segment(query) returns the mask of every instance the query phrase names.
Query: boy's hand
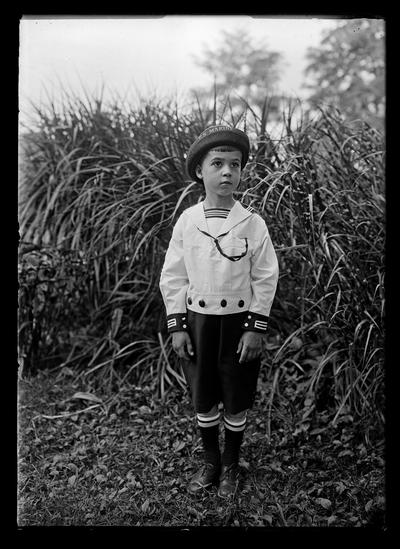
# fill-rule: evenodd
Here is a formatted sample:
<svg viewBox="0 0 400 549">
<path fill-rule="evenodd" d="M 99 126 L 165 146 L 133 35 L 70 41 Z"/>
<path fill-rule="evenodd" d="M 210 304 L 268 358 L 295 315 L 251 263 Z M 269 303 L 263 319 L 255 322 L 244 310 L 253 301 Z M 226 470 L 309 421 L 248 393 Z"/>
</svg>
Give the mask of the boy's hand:
<svg viewBox="0 0 400 549">
<path fill-rule="evenodd" d="M 194 355 L 193 349 L 191 341 L 189 334 L 185 331 L 177 331 L 172 333 L 172 345 L 173 349 L 178 356 L 183 359 L 190 360 L 190 357 Z"/>
<path fill-rule="evenodd" d="M 255 359 L 260 355 L 262 350 L 263 334 L 256 332 L 248 331 L 244 331 L 240 339 L 237 351 L 237 353 L 240 353 L 239 363 L 248 362 Z"/>
</svg>

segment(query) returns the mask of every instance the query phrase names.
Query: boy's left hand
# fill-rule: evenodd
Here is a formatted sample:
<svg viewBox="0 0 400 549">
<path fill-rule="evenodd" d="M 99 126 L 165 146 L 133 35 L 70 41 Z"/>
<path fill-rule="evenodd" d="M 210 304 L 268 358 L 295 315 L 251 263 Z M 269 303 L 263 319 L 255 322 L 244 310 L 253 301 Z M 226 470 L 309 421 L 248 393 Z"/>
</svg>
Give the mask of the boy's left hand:
<svg viewBox="0 0 400 549">
<path fill-rule="evenodd" d="M 262 350 L 263 334 L 256 332 L 249 331 L 245 331 L 241 336 L 237 350 L 237 353 L 240 353 L 239 363 L 248 362 L 255 359 L 260 355 Z"/>
</svg>

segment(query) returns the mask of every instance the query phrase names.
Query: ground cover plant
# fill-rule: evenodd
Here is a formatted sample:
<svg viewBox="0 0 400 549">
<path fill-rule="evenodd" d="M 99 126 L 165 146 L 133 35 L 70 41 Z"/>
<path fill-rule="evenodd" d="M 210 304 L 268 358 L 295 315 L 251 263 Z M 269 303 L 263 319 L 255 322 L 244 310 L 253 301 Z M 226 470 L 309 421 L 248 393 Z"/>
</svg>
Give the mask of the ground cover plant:
<svg viewBox="0 0 400 549">
<path fill-rule="evenodd" d="M 240 465 L 240 490 L 231 502 L 218 498 L 215 488 L 195 498 L 186 492 L 187 482 L 201 458 L 201 446 L 188 399 L 176 388 L 163 400 L 154 397 L 152 386 L 122 386 L 118 395 L 105 391 L 95 393 L 91 385 L 76 379 L 75 373 L 66 369 L 61 373 L 41 372 L 33 378 L 20 382 L 20 406 L 18 522 L 20 526 L 81 526 L 238 527 L 366 527 L 385 527 L 384 448 L 379 438 L 367 441 L 348 413 L 333 427 L 329 421 L 329 414 L 321 414 L 318 419 L 307 423 L 311 427 L 305 432 L 303 415 L 290 407 L 290 395 L 282 395 L 270 411 L 271 384 L 261 381 L 254 410 L 250 414 Z M 268 426 L 269 413 L 273 424 Z"/>
<path fill-rule="evenodd" d="M 363 122 L 345 122 L 337 110 L 321 110 L 310 116 L 289 103 L 278 135 L 268 129 L 268 100 L 260 118 L 245 103 L 242 111 L 229 110 L 229 102 L 189 111 L 150 99 L 133 108 L 118 102 L 105 106 L 100 99 L 66 97 L 61 105 L 37 110 L 37 122 L 21 135 L 19 303 L 20 392 L 20 522 L 26 524 L 198 524 L 286 526 L 291 525 L 382 525 L 383 506 L 384 352 L 384 136 Z M 201 197 L 201 187 L 184 178 L 184 154 L 195 137 L 214 120 L 240 126 L 251 134 L 252 150 L 237 198 L 255 208 L 268 224 L 280 264 L 280 277 L 264 353 L 257 413 L 250 425 L 241 468 L 249 489 L 231 505 L 221 506 L 212 495 L 198 505 L 190 502 L 172 469 L 181 465 L 190 469 L 199 449 L 191 414 L 180 399 L 185 386 L 180 366 L 171 349 L 158 282 L 166 246 L 178 214 Z M 257 494 L 255 475 L 262 480 Z M 166 499 L 174 488 L 177 498 Z"/>
</svg>

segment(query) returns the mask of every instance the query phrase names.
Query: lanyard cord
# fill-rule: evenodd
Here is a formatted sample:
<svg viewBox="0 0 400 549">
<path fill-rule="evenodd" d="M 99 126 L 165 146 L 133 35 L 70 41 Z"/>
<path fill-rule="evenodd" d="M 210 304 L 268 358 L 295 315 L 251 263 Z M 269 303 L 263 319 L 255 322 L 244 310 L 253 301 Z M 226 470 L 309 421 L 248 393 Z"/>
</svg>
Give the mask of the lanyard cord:
<svg viewBox="0 0 400 549">
<path fill-rule="evenodd" d="M 234 256 L 229 256 L 224 253 L 220 246 L 218 238 L 216 238 L 204 231 L 203 231 L 197 227 L 200 232 L 209 237 L 213 240 L 220 254 L 231 261 L 235 261 L 234 262 L 239 260 L 247 254 L 248 248 L 248 243 L 247 238 L 244 238 L 246 247 L 245 251 L 240 255 Z M 228 232 L 218 236 L 222 237 L 228 234 Z"/>
</svg>

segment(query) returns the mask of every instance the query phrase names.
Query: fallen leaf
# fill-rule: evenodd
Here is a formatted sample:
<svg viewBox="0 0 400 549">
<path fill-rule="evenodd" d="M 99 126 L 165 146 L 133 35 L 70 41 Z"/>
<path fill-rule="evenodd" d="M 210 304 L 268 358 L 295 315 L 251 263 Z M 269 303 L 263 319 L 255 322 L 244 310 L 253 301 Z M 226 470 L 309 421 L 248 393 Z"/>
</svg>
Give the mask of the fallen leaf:
<svg viewBox="0 0 400 549">
<path fill-rule="evenodd" d="M 95 395 L 92 394 L 87 392 L 77 392 L 71 397 L 71 401 L 73 399 L 80 399 L 87 400 L 99 403 L 102 403 L 102 399 L 101 399 Z"/>
<path fill-rule="evenodd" d="M 311 367 L 315 367 L 318 366 L 319 362 L 320 361 L 314 358 L 310 358 L 312 359 L 306 359 L 302 360 L 301 364 L 303 365 L 307 365 Z"/>
<path fill-rule="evenodd" d="M 379 496 L 376 500 L 376 504 L 377 504 L 379 508 L 383 508 L 385 505 L 386 500 L 385 499 L 383 496 Z"/>
<path fill-rule="evenodd" d="M 148 508 L 150 503 L 149 499 L 146 499 L 142 505 L 141 508 L 142 512 L 146 512 Z"/>
<path fill-rule="evenodd" d="M 330 500 L 325 498 L 316 498 L 316 503 L 320 505 L 325 509 L 329 509 L 330 508 L 332 504 Z"/>
<path fill-rule="evenodd" d="M 143 406 L 140 406 L 138 410 L 139 410 L 139 412 L 143 414 L 146 413 L 151 413 L 151 409 L 150 407 L 146 405 L 141 405 Z"/>
<path fill-rule="evenodd" d="M 73 475 L 68 478 L 68 482 L 69 486 L 71 486 L 75 483 L 77 476 L 75 475 Z"/>
<path fill-rule="evenodd" d="M 336 485 L 335 490 L 340 494 L 342 494 L 344 490 L 346 490 L 347 487 L 346 486 L 342 481 L 339 481 Z"/>
<path fill-rule="evenodd" d="M 176 441 L 173 445 L 173 449 L 175 452 L 179 452 L 181 450 L 185 447 L 185 443 L 182 441 Z"/>
<path fill-rule="evenodd" d="M 75 475 L 78 473 L 78 468 L 75 463 L 70 462 L 72 463 L 68 463 L 67 466 L 70 469 L 74 471 Z"/>
<path fill-rule="evenodd" d="M 373 499 L 369 500 L 365 506 L 365 511 L 368 512 L 369 512 L 373 504 L 373 500 L 371 500 Z"/>
<path fill-rule="evenodd" d="M 270 464 L 270 469 L 271 469 L 278 472 L 283 473 L 283 471 L 279 462 L 278 462 L 275 461 Z"/>
<path fill-rule="evenodd" d="M 328 429 L 327 425 L 326 427 L 318 428 L 314 428 L 316 429 L 311 430 L 309 434 L 312 435 L 317 435 L 327 430 Z"/>
<path fill-rule="evenodd" d="M 355 455 L 354 454 L 352 450 L 347 449 L 342 451 L 338 454 L 338 457 L 351 456 Z"/>
<path fill-rule="evenodd" d="M 272 524 L 272 520 L 273 520 L 271 515 L 264 515 L 263 519 L 268 522 L 268 524 L 272 525 L 270 524 Z"/>
<path fill-rule="evenodd" d="M 303 345 L 303 341 L 299 338 L 297 337 L 293 337 L 289 345 L 289 348 L 296 350 L 300 349 Z"/>
</svg>

